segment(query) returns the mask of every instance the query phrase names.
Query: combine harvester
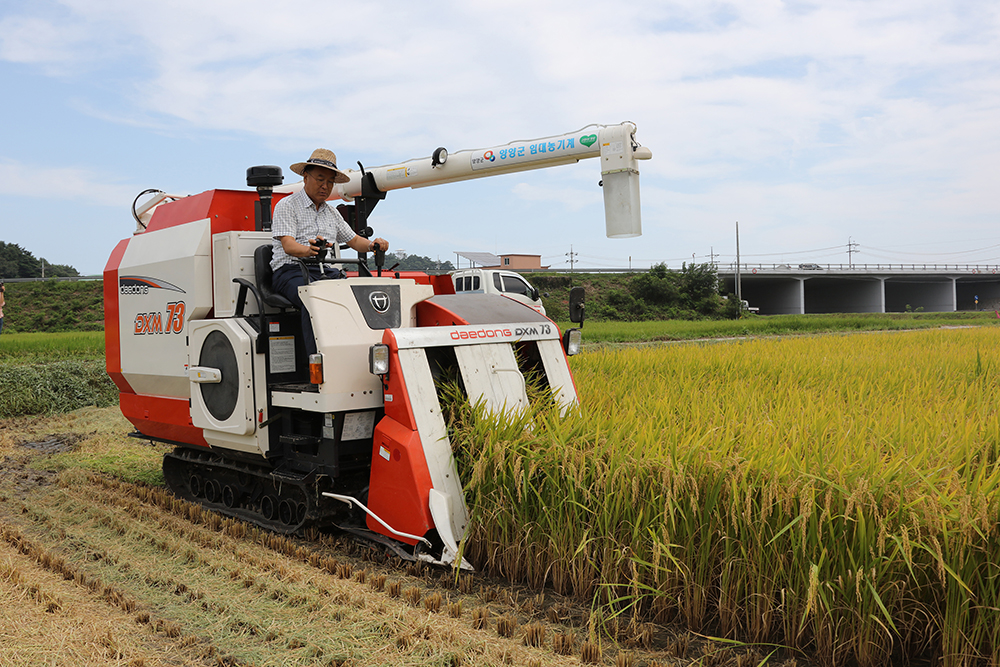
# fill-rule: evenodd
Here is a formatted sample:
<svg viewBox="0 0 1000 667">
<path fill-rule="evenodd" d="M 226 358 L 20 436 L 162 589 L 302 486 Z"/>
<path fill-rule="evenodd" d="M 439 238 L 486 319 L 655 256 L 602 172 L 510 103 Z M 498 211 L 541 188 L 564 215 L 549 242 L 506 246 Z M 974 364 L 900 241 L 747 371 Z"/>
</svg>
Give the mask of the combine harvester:
<svg viewBox="0 0 1000 667">
<path fill-rule="evenodd" d="M 381 270 L 381 253 L 376 252 L 377 276 L 367 269 L 367 257 L 342 258 L 338 248 L 324 261 L 353 269 L 346 280 L 320 280 L 299 289 L 313 320 L 318 353 L 306 358 L 299 313 L 270 287 L 271 203 L 302 185 L 283 186 L 280 167 L 248 168 L 247 183 L 257 191 L 212 190 L 183 198 L 152 190 L 153 196 L 133 213 L 138 226 L 133 236 L 118 243 L 104 270 L 106 368 L 119 389 L 121 409 L 140 437 L 177 446 L 164 459 L 164 478 L 175 495 L 279 532 L 294 533 L 310 526 L 334 526 L 383 544 L 405 558 L 468 567 L 458 554 L 468 515 L 435 384 L 439 377 L 457 377 L 468 399 L 498 412 L 526 407 L 525 373 L 538 372 L 564 409 L 578 401 L 566 357 L 579 349 L 580 331 L 572 328 L 561 337 L 553 321 L 524 305 L 497 295 L 456 295 L 451 277 Z M 362 236 L 371 237 L 368 215 L 389 190 L 432 185 L 600 158 L 608 237 L 629 237 L 641 234 L 637 161 L 652 155 L 636 143 L 634 124 L 590 126 L 576 133 L 449 155 L 440 147 L 428 158 L 348 173 L 351 181 L 336 186 L 332 196 L 352 203 L 339 206 L 349 224 Z M 583 323 L 582 287 L 570 303 L 574 322 Z"/>
</svg>

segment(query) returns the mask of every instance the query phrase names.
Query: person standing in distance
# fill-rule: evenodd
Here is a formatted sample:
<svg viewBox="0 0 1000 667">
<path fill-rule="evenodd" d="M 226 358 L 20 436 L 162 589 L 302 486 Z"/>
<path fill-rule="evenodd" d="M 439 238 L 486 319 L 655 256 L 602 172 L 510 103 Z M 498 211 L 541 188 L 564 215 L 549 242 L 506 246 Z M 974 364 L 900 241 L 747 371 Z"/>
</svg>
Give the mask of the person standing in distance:
<svg viewBox="0 0 1000 667">
<path fill-rule="evenodd" d="M 0 333 L 2 333 L 3 325 L 3 307 L 5 303 L 5 287 L 4 283 L 0 282 Z"/>
<path fill-rule="evenodd" d="M 369 240 L 354 233 L 336 209 L 327 203 L 335 184 L 348 182 L 350 178 L 336 167 L 336 156 L 332 151 L 320 148 L 314 151 L 308 160 L 291 165 L 290 170 L 303 177 L 303 189 L 279 201 L 275 206 L 272 225 L 273 249 L 271 264 L 273 289 L 284 296 L 301 311 L 306 355 L 316 353 L 316 343 L 309 314 L 298 296 L 298 288 L 306 283 L 299 264 L 293 258 L 298 257 L 305 258 L 318 256 L 321 247 L 344 243 L 358 252 L 371 252 L 377 243 L 382 251 L 388 250 L 388 242 L 381 238 Z M 342 277 L 343 273 L 327 274 L 319 265 L 308 267 L 313 280 Z"/>
</svg>

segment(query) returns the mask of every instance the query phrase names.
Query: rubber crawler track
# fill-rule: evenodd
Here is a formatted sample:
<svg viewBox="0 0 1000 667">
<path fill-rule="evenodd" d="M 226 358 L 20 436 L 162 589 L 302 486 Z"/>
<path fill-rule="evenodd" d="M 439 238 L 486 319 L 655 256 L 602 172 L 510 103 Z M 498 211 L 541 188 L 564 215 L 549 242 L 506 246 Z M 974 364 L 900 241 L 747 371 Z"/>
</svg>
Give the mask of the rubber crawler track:
<svg viewBox="0 0 1000 667">
<path fill-rule="evenodd" d="M 303 534 L 307 528 L 323 526 L 350 519 L 343 504 L 323 497 L 317 485 L 303 481 L 276 478 L 268 468 L 225 458 L 211 452 L 182 448 L 178 448 L 164 455 L 163 472 L 168 488 L 178 497 L 225 515 L 241 519 L 281 534 Z"/>
</svg>

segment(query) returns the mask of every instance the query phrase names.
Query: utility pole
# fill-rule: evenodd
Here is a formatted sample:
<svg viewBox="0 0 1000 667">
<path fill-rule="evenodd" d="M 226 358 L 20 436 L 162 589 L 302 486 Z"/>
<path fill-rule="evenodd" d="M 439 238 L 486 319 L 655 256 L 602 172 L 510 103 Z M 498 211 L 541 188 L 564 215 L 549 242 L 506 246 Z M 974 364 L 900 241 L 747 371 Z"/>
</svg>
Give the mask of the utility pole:
<svg viewBox="0 0 1000 667">
<path fill-rule="evenodd" d="M 849 258 L 849 268 L 853 269 L 853 254 L 858 252 L 858 248 L 859 244 L 852 241 L 852 237 L 849 236 L 849 241 L 847 245 L 847 251 Z"/>
<path fill-rule="evenodd" d="M 713 267 L 715 266 L 715 259 L 716 255 L 714 252 L 714 247 L 710 245 L 710 262 Z"/>
<path fill-rule="evenodd" d="M 571 243 L 571 250 L 568 254 L 567 252 L 565 256 L 569 257 L 569 261 L 571 268 L 571 273 L 574 273 L 575 257 L 579 254 L 574 252 L 573 251 L 573 247 Z"/>
<path fill-rule="evenodd" d="M 741 286 L 740 263 L 740 250 L 739 239 L 738 220 L 736 223 L 736 267 L 735 278 L 736 296 L 739 307 L 739 311 L 742 315 L 742 299 Z"/>
</svg>

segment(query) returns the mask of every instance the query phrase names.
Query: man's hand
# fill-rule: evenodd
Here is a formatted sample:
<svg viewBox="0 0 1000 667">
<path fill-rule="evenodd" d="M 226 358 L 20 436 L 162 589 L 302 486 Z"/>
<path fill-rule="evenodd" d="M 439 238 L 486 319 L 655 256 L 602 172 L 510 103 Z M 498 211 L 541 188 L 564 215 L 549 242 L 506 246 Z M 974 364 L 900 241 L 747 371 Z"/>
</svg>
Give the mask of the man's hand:
<svg viewBox="0 0 1000 667">
<path fill-rule="evenodd" d="M 318 254 L 322 254 L 322 250 L 330 246 L 331 244 L 320 236 L 317 236 L 314 240 L 310 241 L 310 256 L 314 256 Z"/>
<path fill-rule="evenodd" d="M 348 246 L 357 251 L 363 253 L 374 251 L 374 244 L 378 243 L 382 251 L 388 250 L 388 242 L 382 238 L 369 239 L 357 235 L 348 242 Z"/>
<path fill-rule="evenodd" d="M 320 237 L 316 239 L 309 241 L 304 245 L 299 243 L 291 236 L 280 236 L 279 239 L 286 254 L 293 257 L 300 257 L 304 258 L 318 256 L 321 244 L 329 244 Z"/>
<path fill-rule="evenodd" d="M 326 260 L 329 254 L 331 258 L 335 257 L 335 251 L 332 253 L 329 252 L 329 248 L 332 247 L 332 243 L 331 243 L 319 236 L 311 242 L 312 243 L 311 248 L 315 246 L 319 249 L 316 255 L 321 262 Z"/>
</svg>

